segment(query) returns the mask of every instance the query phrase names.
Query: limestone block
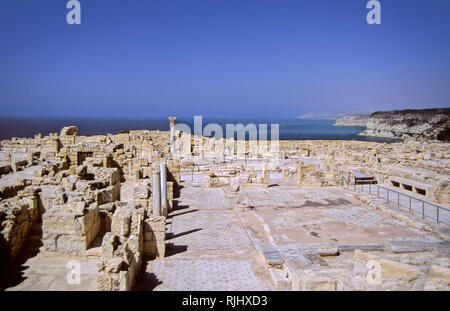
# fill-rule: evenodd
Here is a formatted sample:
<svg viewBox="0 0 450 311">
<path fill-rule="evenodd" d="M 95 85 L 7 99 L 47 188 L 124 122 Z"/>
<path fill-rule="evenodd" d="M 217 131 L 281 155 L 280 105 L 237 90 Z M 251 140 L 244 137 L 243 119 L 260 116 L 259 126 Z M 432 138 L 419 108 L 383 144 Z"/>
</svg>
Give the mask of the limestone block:
<svg viewBox="0 0 450 311">
<path fill-rule="evenodd" d="M 86 246 L 86 240 L 83 236 L 69 235 L 60 235 L 56 237 L 56 251 L 63 254 L 78 255 L 83 255 L 85 254 Z"/>
<path fill-rule="evenodd" d="M 56 243 L 57 239 L 57 235 L 52 235 L 44 234 L 43 236 L 42 243 L 43 245 L 41 249 L 45 251 L 54 252 L 58 251 L 57 250 L 57 245 Z"/>
<path fill-rule="evenodd" d="M 35 204 L 34 199 L 27 198 L 11 201 L 3 201 L 0 207 L 0 216 L 2 220 L 0 224 L 2 238 L 6 242 L 6 246 L 9 251 L 10 256 L 14 259 L 19 252 L 26 241 L 29 233 L 33 224 L 36 220 L 38 215 L 37 204 Z"/>
<path fill-rule="evenodd" d="M 272 247 L 266 247 L 258 251 L 259 254 L 264 263 L 267 267 L 277 268 L 281 268 L 283 266 L 284 260 L 280 252 L 276 249 Z"/>
<path fill-rule="evenodd" d="M 136 255 L 138 255 L 142 254 L 143 246 L 139 237 L 140 236 L 133 235 L 132 234 L 128 240 L 127 240 L 126 244 L 131 252 Z M 135 259 L 139 259 L 141 258 L 137 258 Z"/>
<path fill-rule="evenodd" d="M 231 182 L 230 185 L 229 190 L 230 188 L 230 191 L 234 192 L 238 192 L 240 189 L 240 184 L 235 182 Z"/>
<path fill-rule="evenodd" d="M 126 206 L 124 207 L 118 207 L 112 217 L 111 230 L 114 233 L 120 236 L 129 236 L 131 232 L 131 225 L 132 209 L 126 207 Z"/>
<path fill-rule="evenodd" d="M 422 273 L 421 269 L 415 266 L 401 263 L 390 260 L 385 260 L 380 260 L 382 270 L 382 277 L 387 279 L 390 278 L 401 278 L 401 279 L 405 278 L 410 280 L 415 278 Z"/>
<path fill-rule="evenodd" d="M 335 291 L 339 289 L 339 283 L 337 279 L 325 273 L 318 270 L 314 270 L 305 266 L 301 261 L 291 260 L 284 263 L 284 269 L 287 273 L 288 277 L 291 282 L 292 290 L 297 291 L 301 290 L 302 291 L 306 290 L 309 291 Z"/>
<path fill-rule="evenodd" d="M 43 228 L 44 232 L 57 234 L 76 235 L 81 235 L 81 225 L 75 218 L 77 217 L 71 212 L 65 212 L 62 207 L 54 207 L 52 208 L 42 215 Z"/>
<path fill-rule="evenodd" d="M 122 258 L 118 257 L 111 258 L 113 259 L 108 260 L 105 266 L 104 271 L 109 272 L 115 273 L 119 272 L 121 267 L 122 267 L 123 262 Z"/>
<path fill-rule="evenodd" d="M 130 285 L 128 271 L 120 271 L 119 274 L 119 290 L 122 291 L 126 291 L 130 290 Z"/>
<path fill-rule="evenodd" d="M 120 184 L 120 174 L 117 168 L 114 168 L 112 172 L 111 171 L 110 179 L 110 183 L 111 187 L 113 185 Z"/>
<path fill-rule="evenodd" d="M 145 178 L 150 178 L 152 175 L 152 168 L 150 167 L 143 167 L 142 170 L 142 178 L 147 179 Z"/>
<path fill-rule="evenodd" d="M 211 188 L 212 186 L 212 179 L 214 179 L 210 176 L 206 175 L 205 177 L 204 175 L 204 180 L 203 187 L 206 188 Z"/>
<path fill-rule="evenodd" d="M 78 181 L 76 184 L 75 189 L 78 191 L 82 192 L 86 192 L 90 187 L 88 182 L 84 181 Z"/>
<path fill-rule="evenodd" d="M 335 256 L 339 255 L 339 251 L 337 245 L 330 244 L 326 243 L 318 243 L 316 244 L 310 244 L 302 248 L 303 252 L 308 253 L 315 253 L 321 256 Z"/>
<path fill-rule="evenodd" d="M 106 188 L 102 189 L 96 191 L 96 201 L 98 205 L 102 205 L 104 204 L 113 202 L 118 201 L 118 199 L 120 195 L 120 185 L 115 185 L 117 186 L 110 186 Z"/>
<path fill-rule="evenodd" d="M 166 220 L 164 216 L 158 217 L 152 217 L 149 219 L 145 220 L 144 227 L 144 256 L 147 258 L 153 258 L 157 257 L 160 258 L 164 258 L 165 252 Z"/>
<path fill-rule="evenodd" d="M 377 288 L 386 288 L 398 290 L 409 290 L 413 289 L 417 280 L 424 278 L 425 274 L 423 267 L 407 264 L 392 260 L 383 258 L 383 253 L 379 253 L 375 254 L 366 252 L 359 250 L 355 250 L 354 257 L 354 273 L 362 276 L 368 280 L 368 285 Z"/>
<path fill-rule="evenodd" d="M 101 291 L 115 291 L 119 289 L 120 280 L 118 274 L 112 274 L 104 272 L 101 272 L 98 278 L 97 279 L 97 289 Z"/>
<path fill-rule="evenodd" d="M 102 258 L 109 260 L 109 259 L 113 259 L 114 255 L 115 252 L 120 244 L 120 241 L 119 236 L 111 232 L 107 232 L 104 236 L 103 238 L 102 245 Z"/>
<path fill-rule="evenodd" d="M 421 252 L 433 250 L 435 248 L 439 246 L 445 246 L 444 244 L 440 245 L 440 243 L 430 243 L 418 241 L 389 241 L 387 242 L 388 250 L 389 250 L 394 253 L 406 253 Z M 448 248 L 450 244 L 450 243 L 446 243 Z"/>
<path fill-rule="evenodd" d="M 11 163 L 12 170 L 15 172 L 19 171 L 20 170 L 20 166 L 18 162 L 15 162 Z"/>
<path fill-rule="evenodd" d="M 41 167 L 37 168 L 34 172 L 34 176 L 37 177 L 41 177 L 45 175 L 46 173 L 46 169 L 44 167 Z"/>
<path fill-rule="evenodd" d="M 84 201 L 87 197 L 87 195 L 83 193 L 79 192 L 72 192 L 66 191 L 63 195 L 67 198 L 64 202 L 70 205 L 71 205 L 75 204 L 79 202 L 84 202 Z"/>
<path fill-rule="evenodd" d="M 85 237 L 85 246 L 86 248 L 90 245 L 92 241 L 94 241 L 100 231 L 101 227 L 101 221 L 98 207 L 95 203 L 90 205 L 86 212 L 84 216 L 77 218 L 81 225 L 81 229 L 82 233 Z"/>
<path fill-rule="evenodd" d="M 279 269 L 275 269 L 271 268 L 272 269 L 268 269 L 269 273 L 270 276 L 276 288 L 276 290 L 280 291 L 289 289 L 291 284 L 287 278 L 286 274 L 283 270 Z"/>
<path fill-rule="evenodd" d="M 145 180 L 145 181 L 138 184 L 134 187 L 133 197 L 136 199 L 148 199 L 150 195 L 150 190 L 149 192 L 150 186 L 148 180 Z"/>
<path fill-rule="evenodd" d="M 133 209 L 132 208 L 130 233 L 133 235 L 140 237 L 143 235 L 143 223 L 145 211 L 145 208 L 139 206 L 139 209 Z"/>
</svg>

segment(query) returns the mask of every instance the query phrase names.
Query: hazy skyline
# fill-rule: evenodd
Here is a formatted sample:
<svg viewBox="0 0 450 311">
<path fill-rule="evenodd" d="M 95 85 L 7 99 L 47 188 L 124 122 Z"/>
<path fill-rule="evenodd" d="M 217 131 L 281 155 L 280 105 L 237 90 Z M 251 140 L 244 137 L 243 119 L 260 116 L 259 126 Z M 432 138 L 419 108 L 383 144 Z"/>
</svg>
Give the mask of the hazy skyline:
<svg viewBox="0 0 450 311">
<path fill-rule="evenodd" d="M 366 20 L 366 0 L 310 0 L 306 1 L 296 0 L 158 0 L 132 1 L 80 0 L 82 7 L 82 25 L 66 24 L 66 0 L 0 0 L 0 90 L 1 116 L 100 117 L 164 117 L 170 115 L 190 117 L 197 115 L 222 117 L 295 117 L 308 113 L 321 114 L 349 112 L 371 112 L 381 110 L 450 107 L 450 0 L 380 0 L 382 7 L 382 25 L 367 25 Z"/>
</svg>

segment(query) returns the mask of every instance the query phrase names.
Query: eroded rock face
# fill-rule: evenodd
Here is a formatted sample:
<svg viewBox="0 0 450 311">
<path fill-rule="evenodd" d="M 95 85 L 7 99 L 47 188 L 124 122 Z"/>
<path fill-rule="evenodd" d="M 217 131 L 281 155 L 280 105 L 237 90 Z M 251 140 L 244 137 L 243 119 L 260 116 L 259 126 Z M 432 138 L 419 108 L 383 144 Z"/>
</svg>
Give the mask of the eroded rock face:
<svg viewBox="0 0 450 311">
<path fill-rule="evenodd" d="M 411 110 L 398 111 L 380 112 L 373 113 L 370 117 L 367 123 L 367 129 L 360 135 L 370 136 L 385 137 L 405 139 L 409 138 L 445 141 L 449 141 L 448 133 L 449 129 L 450 109 L 445 109 Z"/>
</svg>

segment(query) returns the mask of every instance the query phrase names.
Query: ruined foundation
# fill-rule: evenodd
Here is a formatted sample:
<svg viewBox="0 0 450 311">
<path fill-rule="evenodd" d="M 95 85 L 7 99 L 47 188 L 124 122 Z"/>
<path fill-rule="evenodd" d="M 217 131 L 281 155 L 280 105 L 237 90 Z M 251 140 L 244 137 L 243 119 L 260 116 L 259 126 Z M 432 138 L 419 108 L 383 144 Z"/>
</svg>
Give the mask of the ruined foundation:
<svg viewBox="0 0 450 311">
<path fill-rule="evenodd" d="M 426 144 L 418 142 L 389 144 L 347 141 L 281 141 L 276 153 L 254 143 L 244 143 L 247 151 L 245 160 L 236 155 L 240 142 L 195 137 L 175 130 L 175 118 L 170 118 L 171 132 L 134 131 L 124 134 L 84 137 L 75 126 L 66 127 L 59 133 L 31 138 L 14 138 L 0 143 L 0 218 L 2 267 L 13 270 L 20 257 L 28 260 L 30 268 L 75 260 L 93 268 L 85 276 L 89 281 L 76 289 L 111 291 L 141 289 L 209 290 L 450 290 L 450 158 L 448 144 L 435 142 Z M 2 286 L 7 289 L 39 289 L 31 273 L 29 279 L 20 284 L 11 284 L 4 276 Z M 196 149 L 198 139 L 214 148 Z M 50 267 L 45 273 L 56 278 Z M 72 286 L 62 281 L 59 286 Z"/>
</svg>

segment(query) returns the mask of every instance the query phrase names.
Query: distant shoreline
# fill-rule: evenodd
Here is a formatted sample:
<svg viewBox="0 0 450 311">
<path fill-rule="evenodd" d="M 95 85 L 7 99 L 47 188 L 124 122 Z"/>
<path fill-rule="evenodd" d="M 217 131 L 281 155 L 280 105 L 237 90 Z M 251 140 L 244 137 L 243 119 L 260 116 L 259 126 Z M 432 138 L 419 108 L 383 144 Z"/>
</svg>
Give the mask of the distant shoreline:
<svg viewBox="0 0 450 311">
<path fill-rule="evenodd" d="M 450 142 L 450 108 L 435 108 L 437 109 L 403 110 L 386 111 L 373 113 L 370 115 L 351 115 L 345 116 L 336 120 L 335 126 L 364 126 L 365 130 L 359 134 L 360 136 L 371 137 L 393 138 L 404 140 L 433 141 Z"/>
<path fill-rule="evenodd" d="M 8 118 L 2 117 L 0 123 L 0 140 L 8 140 L 14 137 L 26 138 L 30 138 L 39 133 L 45 136 L 51 133 L 58 133 L 63 126 L 74 125 L 78 127 L 81 135 L 85 136 L 115 134 L 127 130 L 132 130 L 169 131 L 169 123 L 167 118 Z M 203 120 L 203 126 L 209 123 L 216 123 L 225 128 L 226 124 L 235 123 L 233 124 L 241 123 L 245 125 L 252 123 L 256 125 L 261 124 L 268 124 L 269 131 L 268 135 L 270 135 L 270 124 L 279 124 L 279 139 L 288 141 L 299 140 L 329 140 L 386 142 L 387 143 L 394 142 L 397 140 L 379 138 L 365 137 L 358 135 L 365 129 L 361 127 L 334 127 L 334 120 L 286 118 L 205 118 Z M 176 123 L 184 123 L 188 125 L 193 129 L 193 118 L 178 118 Z"/>
</svg>

